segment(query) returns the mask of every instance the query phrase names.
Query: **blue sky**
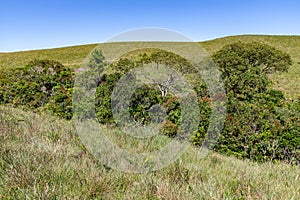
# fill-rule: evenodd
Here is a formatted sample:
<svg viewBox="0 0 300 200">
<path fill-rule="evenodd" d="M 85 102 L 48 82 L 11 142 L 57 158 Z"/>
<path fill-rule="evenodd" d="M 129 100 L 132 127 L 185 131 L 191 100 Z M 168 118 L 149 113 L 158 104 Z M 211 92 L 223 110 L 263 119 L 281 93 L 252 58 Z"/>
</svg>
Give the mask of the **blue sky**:
<svg viewBox="0 0 300 200">
<path fill-rule="evenodd" d="M 230 35 L 251 34 L 288 35 L 300 35 L 300 1 L 296 0 L 244 0 L 188 0 L 184 1 L 166 0 L 109 0 L 105 1 L 97 0 L 0 0 L 0 23 L 1 27 L 0 36 L 0 52 L 4 52 L 58 47 L 91 43 L 100 43 L 121 32 L 135 28 L 150 27 L 157 27 L 173 29 L 180 32 L 196 41 L 201 41 Z"/>
</svg>

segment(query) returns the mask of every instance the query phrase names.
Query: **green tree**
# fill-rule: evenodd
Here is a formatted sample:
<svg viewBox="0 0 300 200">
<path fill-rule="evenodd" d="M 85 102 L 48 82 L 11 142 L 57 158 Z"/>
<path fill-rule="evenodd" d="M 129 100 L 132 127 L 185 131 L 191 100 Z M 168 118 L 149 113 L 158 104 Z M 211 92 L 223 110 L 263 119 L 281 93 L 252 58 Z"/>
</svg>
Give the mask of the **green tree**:
<svg viewBox="0 0 300 200">
<path fill-rule="evenodd" d="M 267 92 L 271 82 L 268 78 L 267 74 L 273 73 L 277 71 L 287 71 L 292 63 L 291 58 L 288 54 L 283 52 L 268 45 L 260 43 L 255 42 L 247 43 L 242 43 L 240 42 L 227 45 L 222 48 L 217 52 L 213 55 L 213 59 L 219 68 L 222 73 L 222 77 L 225 83 L 227 93 L 232 92 L 237 97 L 246 99 L 250 99 L 257 94 Z"/>
<path fill-rule="evenodd" d="M 297 104 L 286 103 L 282 92 L 271 89 L 271 82 L 268 78 L 268 74 L 278 71 L 287 71 L 292 62 L 289 55 L 274 48 L 267 45 L 254 42 L 255 43 L 236 43 L 227 45 L 213 55 L 213 59 L 217 64 L 222 74 L 225 83 L 227 94 L 227 119 L 225 123 L 224 128 L 217 144 L 215 150 L 225 154 L 232 155 L 242 158 L 249 158 L 256 161 L 277 160 L 285 160 L 299 162 L 299 155 L 300 139 L 298 123 L 299 123 L 299 115 L 296 115 Z M 288 115 L 283 113 L 289 113 Z"/>
</svg>

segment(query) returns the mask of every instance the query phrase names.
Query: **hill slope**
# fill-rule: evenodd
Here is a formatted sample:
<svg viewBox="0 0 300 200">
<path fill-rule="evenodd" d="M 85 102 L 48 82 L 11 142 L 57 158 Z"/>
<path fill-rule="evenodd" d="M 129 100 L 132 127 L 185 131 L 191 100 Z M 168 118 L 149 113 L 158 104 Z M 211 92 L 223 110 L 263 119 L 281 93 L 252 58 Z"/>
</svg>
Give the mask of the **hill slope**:
<svg viewBox="0 0 300 200">
<path fill-rule="evenodd" d="M 44 114 L 40 115 L 5 106 L 0 106 L 0 199 L 151 199 L 300 199 L 300 166 L 295 166 L 283 163 L 267 163 L 261 164 L 220 155 L 216 153 L 209 153 L 207 157 L 200 159 L 194 156 L 198 153 L 198 149 L 191 147 L 182 159 L 163 169 L 152 173 L 142 174 L 135 174 L 123 173 L 104 166 L 92 157 L 82 144 L 71 121 L 66 121 Z M 272 77 L 276 86 L 292 96 L 299 94 L 299 58 L 296 53 L 299 53 L 300 36 L 236 36 L 201 42 L 202 46 L 212 53 L 216 51 L 226 44 L 238 41 L 261 41 L 288 52 L 292 55 L 294 63 L 289 72 L 276 74 Z M 76 67 L 96 45 L 80 46 L 43 50 L 0 54 L 0 62 L 2 67 L 13 67 L 22 66 L 35 58 L 58 60 L 66 65 Z M 123 149 L 134 150 L 138 152 L 148 152 L 161 147 L 171 139 L 161 135 L 153 138 L 146 144 L 127 136 L 113 129 L 107 129 L 107 135 L 112 141 Z M 116 43 L 114 48 L 119 48 Z"/>
<path fill-rule="evenodd" d="M 300 36 L 275 36 L 253 35 L 244 35 L 240 36 L 231 36 L 203 42 L 199 44 L 211 54 L 218 50 L 223 46 L 227 44 L 240 41 L 243 42 L 247 42 L 256 41 L 265 43 L 275 47 L 290 54 L 294 63 L 288 72 L 275 74 L 271 77 L 274 83 L 274 88 L 278 89 L 286 93 L 287 97 L 296 98 L 300 96 Z M 14 67 L 23 66 L 32 60 L 37 59 L 49 59 L 59 61 L 65 65 L 73 67 L 75 66 L 79 66 L 82 61 L 88 54 L 91 51 L 98 45 L 96 44 L 87 45 L 50 49 L 8 53 L 0 53 L 0 67 Z M 117 45 L 119 44 L 117 43 L 111 46 Z"/>
<path fill-rule="evenodd" d="M 83 59 L 87 56 L 90 51 L 98 45 L 96 44 L 88 44 L 90 45 L 85 45 L 66 47 L 51 49 L 40 50 L 24 51 L 9 53 L 0 53 L 0 67 L 13 67 L 22 66 L 26 64 L 30 61 L 36 58 L 39 59 L 51 59 L 56 60 L 66 65 L 79 65 Z M 243 35 L 239 36 L 231 36 L 198 43 L 210 53 L 212 53 L 220 49 L 224 45 L 239 41 L 243 42 L 247 42 L 256 41 L 265 43 L 275 47 L 290 54 L 295 62 L 300 62 L 300 36 L 278 36 L 256 35 Z"/>
</svg>

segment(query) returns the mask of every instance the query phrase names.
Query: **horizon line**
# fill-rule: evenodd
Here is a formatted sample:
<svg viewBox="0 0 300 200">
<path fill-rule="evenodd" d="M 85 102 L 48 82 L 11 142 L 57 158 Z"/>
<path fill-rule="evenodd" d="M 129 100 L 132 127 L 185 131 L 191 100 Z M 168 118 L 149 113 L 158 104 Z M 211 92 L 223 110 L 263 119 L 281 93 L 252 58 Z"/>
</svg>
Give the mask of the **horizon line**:
<svg viewBox="0 0 300 200">
<path fill-rule="evenodd" d="M 119 43 L 142 42 L 173 42 L 192 43 L 194 42 L 184 41 L 117 41 L 113 42 L 103 42 L 97 43 L 97 42 L 81 44 L 72 44 L 64 46 L 60 46 L 48 47 L 32 49 L 25 49 L 9 51 L 0 51 L 0 54 L 13 53 L 18 53 L 32 51 L 52 50 L 56 49 L 67 48 L 82 46 L 95 45 L 97 45 L 107 43 Z M 257 36 L 280 37 L 300 37 L 300 35 L 290 34 L 240 34 L 236 35 L 227 35 L 209 39 L 200 41 L 194 41 L 197 43 L 207 42 L 219 39 L 231 37 Z"/>
</svg>

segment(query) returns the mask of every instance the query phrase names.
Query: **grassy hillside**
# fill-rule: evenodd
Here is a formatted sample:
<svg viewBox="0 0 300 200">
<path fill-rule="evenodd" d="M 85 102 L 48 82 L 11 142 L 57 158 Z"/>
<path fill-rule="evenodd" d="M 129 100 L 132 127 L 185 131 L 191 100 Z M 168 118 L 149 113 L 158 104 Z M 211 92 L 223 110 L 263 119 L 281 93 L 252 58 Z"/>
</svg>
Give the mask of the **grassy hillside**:
<svg viewBox="0 0 300 200">
<path fill-rule="evenodd" d="M 26 64 L 33 59 L 37 58 L 40 59 L 52 59 L 61 62 L 65 65 L 71 66 L 80 64 L 81 62 L 88 54 L 98 44 L 89 44 L 91 45 L 86 45 L 66 47 L 52 49 L 25 51 L 9 53 L 0 53 L 0 67 L 11 67 L 22 66 Z M 261 42 L 266 43 L 275 47 L 290 54 L 295 62 L 300 62 L 300 36 L 275 36 L 253 35 L 244 35 L 240 36 L 232 36 L 221 38 L 216 39 L 208 41 L 200 42 L 200 45 L 204 48 L 210 53 L 212 53 L 220 49 L 224 45 L 239 41 L 244 42 L 258 41 Z"/>
<path fill-rule="evenodd" d="M 105 166 L 96 160 L 87 150 L 78 137 L 72 121 L 62 120 L 44 113 L 37 114 L 6 106 L 0 106 L 0 199 L 300 199 L 300 166 L 290 164 L 283 162 L 279 163 L 273 162 L 257 163 L 247 160 L 241 160 L 211 152 L 204 159 L 196 156 L 199 152 L 199 148 L 190 147 L 183 157 L 170 166 L 152 173 L 140 174 L 123 173 Z M 233 36 L 204 42 L 200 44 L 212 54 L 226 44 L 238 41 L 262 41 L 291 54 L 294 63 L 289 72 L 275 74 L 272 78 L 276 87 L 282 90 L 291 97 L 299 96 L 300 70 L 300 46 L 300 36 Z M 96 45 L 79 46 L 45 50 L 41 50 L 0 54 L 0 66 L 7 68 L 22 66 L 34 59 L 50 59 L 59 61 L 68 66 L 75 67 L 79 66 L 81 62 Z M 109 139 L 123 149 L 136 152 L 150 152 L 163 146 L 172 139 L 162 135 L 158 135 L 145 142 L 125 135 L 116 130 L 103 127 Z M 115 44 L 102 44 L 104 48 L 118 48 L 122 43 Z"/>
<path fill-rule="evenodd" d="M 98 45 L 94 44 L 92 45 L 88 45 L 76 46 L 60 48 L 41 50 L 23 51 L 19 52 L 7 53 L 0 53 L 0 67 L 17 67 L 26 65 L 29 62 L 35 59 L 46 59 L 55 60 L 60 62 L 67 66 L 80 65 L 81 61 L 85 58 L 92 49 Z"/>
<path fill-rule="evenodd" d="M 168 167 L 152 173 L 144 174 L 129 174 L 109 169 L 96 161 L 85 149 L 76 135 L 72 122 L 62 120 L 46 115 L 41 115 L 1 106 L 0 111 L 0 199 L 300 199 L 300 166 L 293 166 L 283 163 L 279 164 L 269 163 L 260 164 L 236 159 L 231 157 L 225 157 L 215 153 L 211 153 L 203 159 L 194 158 L 198 150 L 191 147 L 188 154 L 184 155 L 182 159 Z M 131 140 L 127 140 L 125 144 L 121 134 L 116 131 L 110 131 L 106 134 L 123 147 L 127 145 L 140 145 Z M 143 145 L 139 147 L 141 151 L 147 151 L 153 146 Z M 159 138 L 164 142 L 168 138 Z"/>
<path fill-rule="evenodd" d="M 300 36 L 273 36 L 251 35 L 244 35 L 242 36 L 233 36 L 222 38 L 217 39 L 209 41 L 201 42 L 200 43 L 210 54 L 218 50 L 223 46 L 230 43 L 239 41 L 244 42 L 258 41 L 261 42 L 266 43 L 290 54 L 294 62 L 288 73 L 279 73 L 272 75 L 272 79 L 274 83 L 274 88 L 279 89 L 285 92 L 288 97 L 297 98 L 300 94 Z M 50 59 L 55 60 L 61 62 L 65 65 L 70 66 L 79 66 L 82 61 L 88 54 L 93 48 L 97 46 L 95 43 L 90 45 L 86 45 L 69 47 L 52 49 L 42 50 L 26 51 L 22 52 L 6 53 L 0 53 L 0 67 L 13 67 L 22 66 L 26 65 L 29 61 L 36 59 Z M 108 46 L 113 47 L 117 47 L 113 45 L 121 45 L 117 43 Z"/>
</svg>

